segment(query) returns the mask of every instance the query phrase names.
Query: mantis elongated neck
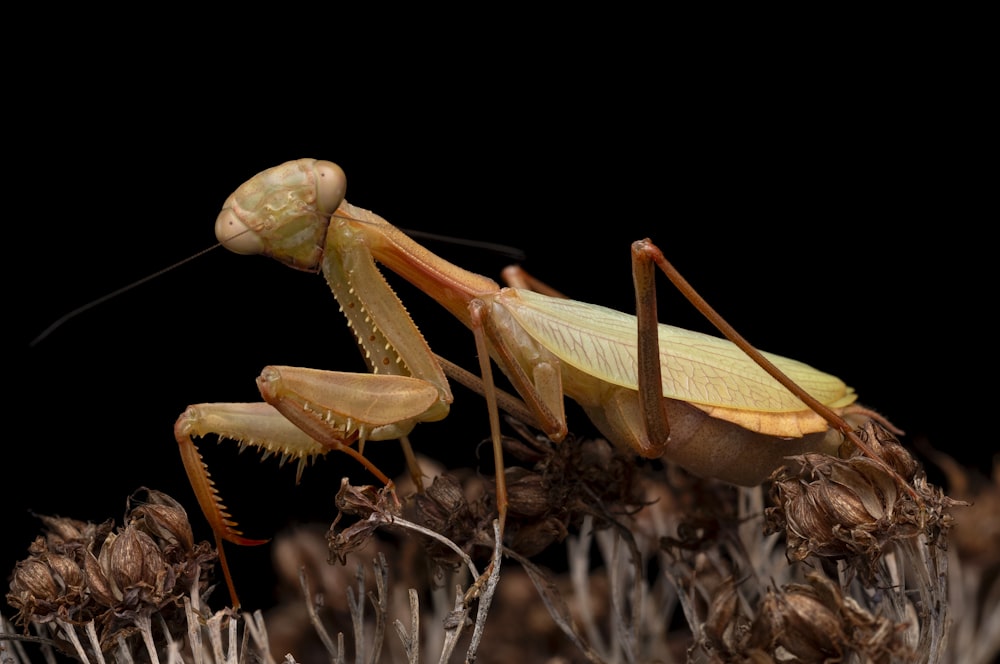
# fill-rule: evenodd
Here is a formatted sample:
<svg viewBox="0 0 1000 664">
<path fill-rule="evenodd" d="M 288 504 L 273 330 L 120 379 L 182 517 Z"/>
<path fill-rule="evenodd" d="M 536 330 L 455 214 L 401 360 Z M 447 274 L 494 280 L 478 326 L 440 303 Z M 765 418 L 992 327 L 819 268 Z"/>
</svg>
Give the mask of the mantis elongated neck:
<svg viewBox="0 0 1000 664">
<path fill-rule="evenodd" d="M 493 280 L 461 268 L 432 253 L 382 218 L 367 210 L 351 205 L 345 201 L 339 207 L 336 214 L 358 221 L 357 229 L 364 234 L 373 256 L 383 265 L 425 292 L 464 324 L 470 326 L 468 306 L 473 299 L 494 294 L 499 290 L 499 285 Z"/>
</svg>

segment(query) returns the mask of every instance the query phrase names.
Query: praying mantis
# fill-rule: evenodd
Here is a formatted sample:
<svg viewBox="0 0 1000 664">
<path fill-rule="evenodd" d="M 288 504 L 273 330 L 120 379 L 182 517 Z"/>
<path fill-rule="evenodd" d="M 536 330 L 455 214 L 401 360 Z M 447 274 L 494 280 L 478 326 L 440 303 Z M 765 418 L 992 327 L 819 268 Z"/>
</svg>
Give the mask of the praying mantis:
<svg viewBox="0 0 1000 664">
<path fill-rule="evenodd" d="M 601 433 L 618 446 L 648 458 L 664 457 L 696 474 L 748 487 L 762 482 L 789 456 L 812 451 L 837 455 L 846 438 L 863 448 L 852 432 L 855 424 L 879 415 L 857 404 L 855 392 L 840 379 L 793 360 L 755 350 L 709 307 L 647 238 L 632 245 L 636 316 L 534 290 L 531 277 L 517 270 L 507 272 L 509 287 L 445 261 L 375 214 L 345 202 L 346 177 L 337 164 L 301 158 L 261 172 L 238 188 L 225 202 L 215 226 L 220 244 L 239 254 L 262 254 L 303 271 L 322 272 L 354 333 L 371 372 L 366 374 L 281 366 L 265 367 L 257 381 L 264 402 L 256 403 L 216 403 L 190 406 L 178 419 L 174 431 L 189 480 L 219 544 L 221 560 L 234 605 L 239 605 L 222 550 L 222 540 L 250 546 L 264 541 L 245 538 L 227 512 L 193 441 L 210 433 L 299 461 L 298 474 L 311 458 L 337 449 L 351 455 L 387 484 L 389 480 L 362 455 L 366 441 L 401 439 L 408 451 L 407 436 L 417 424 L 446 418 L 453 399 L 448 378 L 480 386 L 487 403 L 497 474 L 497 505 L 501 525 L 506 513 L 499 408 L 514 409 L 557 443 L 567 435 L 565 396 L 579 403 Z M 424 291 L 472 332 L 479 359 L 480 376 L 474 376 L 434 354 L 375 264 L 380 264 Z M 727 336 L 727 340 L 657 323 L 655 282 L 657 267 Z M 507 376 L 517 398 L 496 389 L 490 360 Z"/>
</svg>

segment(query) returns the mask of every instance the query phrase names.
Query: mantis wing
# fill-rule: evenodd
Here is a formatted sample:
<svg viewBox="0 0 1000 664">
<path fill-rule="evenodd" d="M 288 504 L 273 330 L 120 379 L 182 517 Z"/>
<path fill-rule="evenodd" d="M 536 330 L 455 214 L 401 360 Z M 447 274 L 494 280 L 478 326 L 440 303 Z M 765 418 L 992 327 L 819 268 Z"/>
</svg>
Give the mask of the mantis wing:
<svg viewBox="0 0 1000 664">
<path fill-rule="evenodd" d="M 659 336 L 663 396 L 701 405 L 758 412 L 787 413 L 803 411 L 806 406 L 762 369 L 735 345 L 724 339 L 667 325 L 659 324 Z M 517 321 L 531 336 L 566 363 L 601 380 L 637 391 L 637 325 L 635 317 L 612 309 L 567 299 L 553 298 L 526 290 L 506 289 L 502 302 Z M 855 392 L 837 377 L 821 372 L 803 363 L 768 353 L 763 354 L 817 400 L 831 407 L 843 407 L 855 401 Z"/>
</svg>

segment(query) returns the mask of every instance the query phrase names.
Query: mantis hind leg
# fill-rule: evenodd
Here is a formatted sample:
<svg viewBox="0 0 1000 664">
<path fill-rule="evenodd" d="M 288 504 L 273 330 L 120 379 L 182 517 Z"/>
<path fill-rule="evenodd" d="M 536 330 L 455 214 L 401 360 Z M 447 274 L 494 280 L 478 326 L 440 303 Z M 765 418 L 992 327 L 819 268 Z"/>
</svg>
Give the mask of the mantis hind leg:
<svg viewBox="0 0 1000 664">
<path fill-rule="evenodd" d="M 865 442 L 856 434 L 853 426 L 836 412 L 804 390 L 753 346 L 713 309 L 665 257 L 660 249 L 649 238 L 632 243 L 633 278 L 635 283 L 637 305 L 639 362 L 639 392 L 647 431 L 653 440 L 665 434 L 669 436 L 669 426 L 660 386 L 659 348 L 655 302 L 655 263 L 681 293 L 729 340 L 756 362 L 759 366 L 823 419 L 855 447 L 877 463 L 905 489 L 917 503 L 922 502 L 912 487 Z"/>
</svg>

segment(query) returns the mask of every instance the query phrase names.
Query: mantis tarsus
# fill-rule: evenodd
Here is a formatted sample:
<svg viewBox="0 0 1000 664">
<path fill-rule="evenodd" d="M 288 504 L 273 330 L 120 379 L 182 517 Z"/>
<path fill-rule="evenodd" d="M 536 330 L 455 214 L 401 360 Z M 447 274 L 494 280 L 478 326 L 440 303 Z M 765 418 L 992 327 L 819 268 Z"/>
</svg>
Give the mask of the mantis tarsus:
<svg viewBox="0 0 1000 664">
<path fill-rule="evenodd" d="M 850 425 L 878 415 L 855 404 L 856 394 L 839 379 L 792 360 L 755 351 L 702 300 L 648 239 L 632 244 L 637 316 L 517 287 L 501 288 L 496 282 L 453 265 L 428 251 L 382 218 L 345 202 L 346 180 L 341 168 L 330 162 L 302 158 L 262 172 L 236 190 L 226 201 L 215 225 L 220 243 L 239 254 L 264 254 L 298 269 L 322 272 L 353 329 L 372 373 L 366 375 L 289 367 L 266 367 L 257 382 L 265 403 L 191 405 L 174 428 L 189 478 L 217 539 L 239 544 L 261 543 L 243 537 L 222 504 L 191 438 L 211 433 L 299 460 L 299 473 L 309 458 L 337 448 L 355 457 L 386 483 L 390 481 L 361 455 L 366 440 L 403 439 L 418 423 L 445 418 L 453 398 L 445 375 L 461 371 L 435 356 L 376 266 L 376 261 L 423 290 L 474 333 L 497 467 L 497 502 L 501 525 L 506 511 L 497 398 L 490 357 L 509 379 L 533 424 L 557 442 L 567 434 L 563 397 L 577 401 L 607 439 L 644 457 L 665 457 L 695 473 L 742 485 L 759 484 L 790 455 L 813 451 L 836 454 L 846 437 L 860 447 Z M 657 323 L 655 304 L 656 265 L 731 341 Z M 224 558 L 222 563 L 234 604 L 238 603 Z"/>
</svg>

